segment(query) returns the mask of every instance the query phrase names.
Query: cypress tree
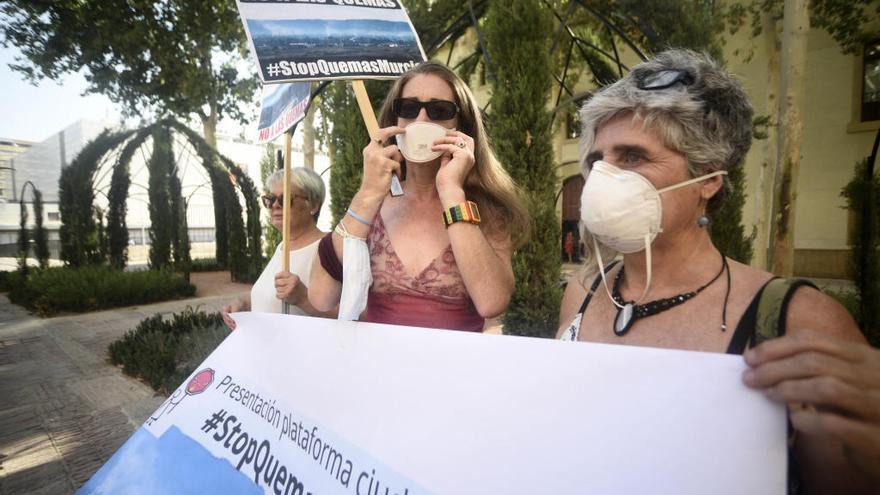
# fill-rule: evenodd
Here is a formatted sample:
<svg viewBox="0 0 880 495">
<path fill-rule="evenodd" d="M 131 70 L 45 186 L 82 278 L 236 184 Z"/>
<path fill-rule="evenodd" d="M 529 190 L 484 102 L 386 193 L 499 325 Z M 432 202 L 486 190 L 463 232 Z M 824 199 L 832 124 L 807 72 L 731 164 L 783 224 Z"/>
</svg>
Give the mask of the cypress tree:
<svg viewBox="0 0 880 495">
<path fill-rule="evenodd" d="M 742 221 L 742 212 L 745 202 L 745 179 L 744 166 L 732 166 L 728 171 L 728 178 L 732 187 L 728 195 L 715 213 L 711 215 L 710 235 L 714 244 L 724 255 L 747 265 L 751 260 L 754 251 L 752 245 L 753 236 L 746 236 Z"/>
<path fill-rule="evenodd" d="M 48 243 L 47 232 L 43 225 L 43 208 L 42 193 L 34 187 L 33 192 L 33 205 L 35 220 L 35 227 L 32 234 L 32 238 L 34 242 L 34 254 L 38 261 L 41 268 L 47 268 L 49 265 L 49 259 L 50 255 L 48 247 Z"/>
<path fill-rule="evenodd" d="M 92 207 L 94 200 L 93 176 L 102 157 L 130 137 L 135 131 L 113 132 L 106 130 L 85 146 L 69 165 L 62 170 L 59 180 L 59 211 L 62 223 L 59 232 L 61 244 L 61 257 L 68 266 L 80 266 L 102 262 L 98 246 L 98 231 Z"/>
<path fill-rule="evenodd" d="M 273 256 L 275 251 L 282 240 L 282 233 L 277 229 L 272 226 L 268 211 L 266 216 L 264 216 L 263 228 L 263 232 L 265 243 L 263 254 L 265 258 L 269 259 Z M 269 176 L 277 170 L 275 154 L 275 148 L 271 143 L 266 145 L 266 152 L 261 159 L 260 164 L 262 187 L 266 193 L 271 192 L 264 188 Z"/>
<path fill-rule="evenodd" d="M 150 265 L 153 270 L 171 266 L 171 246 L 175 221 L 171 214 L 170 173 L 173 167 L 173 154 L 170 133 L 167 128 L 157 126 L 153 133 L 153 153 L 147 165 L 149 172 L 148 192 L 149 200 L 149 210 L 151 223 L 150 236 L 151 245 L 149 255 Z"/>
<path fill-rule="evenodd" d="M 18 245 L 17 260 L 19 271 L 24 280 L 28 271 L 27 260 L 29 249 L 29 230 L 27 229 L 28 213 L 23 193 L 20 202 L 20 227 L 18 237 Z M 23 189 L 23 192 L 26 188 L 26 185 Z"/>
<path fill-rule="evenodd" d="M 178 175 L 178 168 L 175 166 L 170 176 L 170 193 L 171 207 L 170 216 L 173 220 L 174 227 L 172 231 L 172 252 L 175 269 L 182 272 L 186 280 L 189 280 L 189 275 L 191 268 L 190 241 L 189 241 L 185 199 L 182 195 L 182 187 L 180 179 Z"/>
<path fill-rule="evenodd" d="M 360 186 L 363 170 L 363 149 L 369 142 L 370 138 L 362 119 L 354 92 L 347 82 L 339 81 L 332 84 L 325 90 L 321 100 L 322 112 L 333 124 L 327 138 L 331 164 L 330 188 L 332 223 L 336 224 L 344 215 L 354 195 Z M 381 104 L 390 86 L 388 81 L 366 81 L 365 85 L 374 108 Z"/>
<path fill-rule="evenodd" d="M 126 222 L 127 206 L 126 202 L 128 197 L 131 180 L 129 171 L 130 163 L 135 152 L 151 134 L 155 126 L 151 125 L 138 130 L 132 139 L 127 142 L 120 153 L 114 166 L 108 198 L 107 226 L 108 248 L 108 259 L 110 266 L 119 269 L 123 269 L 127 263 L 129 235 Z"/>
<path fill-rule="evenodd" d="M 557 183 L 552 145 L 551 120 L 546 103 L 552 88 L 552 58 L 548 56 L 553 34 L 551 13 L 537 0 L 523 0 L 515 2 L 491 0 L 485 24 L 486 43 L 490 56 L 490 73 L 494 74 L 490 131 L 493 145 L 501 162 L 525 193 L 532 217 L 532 237 L 514 254 L 513 263 L 516 286 L 507 312 L 504 317 L 504 331 L 509 334 L 552 337 L 558 328 L 558 314 L 561 296 L 560 275 L 561 260 L 559 254 L 560 225 L 555 210 L 555 195 Z"/>
</svg>

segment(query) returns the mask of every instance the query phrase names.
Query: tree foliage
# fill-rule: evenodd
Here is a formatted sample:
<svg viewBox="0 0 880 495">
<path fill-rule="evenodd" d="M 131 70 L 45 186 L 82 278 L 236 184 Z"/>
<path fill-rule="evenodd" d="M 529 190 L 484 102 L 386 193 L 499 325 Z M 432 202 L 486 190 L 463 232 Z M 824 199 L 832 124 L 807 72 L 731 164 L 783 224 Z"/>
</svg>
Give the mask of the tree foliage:
<svg viewBox="0 0 880 495">
<path fill-rule="evenodd" d="M 70 164 L 62 170 L 59 180 L 59 210 L 62 221 L 59 231 L 61 246 L 61 259 L 69 266 L 82 266 L 102 262 L 98 239 L 98 230 L 93 208 L 95 194 L 93 185 L 94 175 L 104 157 L 131 136 L 135 131 L 115 131 L 105 130 L 83 148 Z"/>
<path fill-rule="evenodd" d="M 111 266 L 118 269 L 122 269 L 127 265 L 129 236 L 126 222 L 127 206 L 127 201 L 130 183 L 130 162 L 135 152 L 154 131 L 156 124 L 140 128 L 124 146 L 118 156 L 112 173 L 110 189 L 108 195 L 107 231 L 108 241 L 108 260 Z"/>
<path fill-rule="evenodd" d="M 514 254 L 513 263 L 516 285 L 509 309 L 504 317 L 504 332 L 511 334 L 549 337 L 555 334 L 558 324 L 558 310 L 561 296 L 559 244 L 560 226 L 555 211 L 556 179 L 551 131 L 551 118 L 545 104 L 552 87 L 552 62 L 548 55 L 552 39 L 552 19 L 550 11 L 537 0 L 523 0 L 513 4 L 500 0 L 491 0 L 485 23 L 486 41 L 496 78 L 491 101 L 491 136 L 494 149 L 513 178 L 527 193 L 528 208 L 533 217 L 531 238 Z"/>
<path fill-rule="evenodd" d="M 849 54 L 860 53 L 864 44 L 880 36 L 880 27 L 872 21 L 880 12 L 880 4 L 873 0 L 810 0 L 810 27 L 826 30 L 840 46 L 843 52 Z M 748 26 L 754 38 L 762 33 L 762 18 L 765 14 L 775 21 L 781 21 L 783 17 L 784 0 L 748 0 L 731 4 L 729 13 L 726 17 L 730 33 L 734 33 L 744 26 Z"/>
<path fill-rule="evenodd" d="M 272 226 L 270 216 L 271 212 L 267 212 L 267 214 L 264 218 L 263 226 L 262 228 L 265 241 L 263 256 L 268 259 L 274 255 L 275 251 L 282 240 L 282 232 Z M 277 150 L 271 143 L 266 145 L 265 153 L 261 159 L 260 164 L 261 177 L 264 190 L 269 176 L 277 170 L 276 157 Z"/>
<path fill-rule="evenodd" d="M 18 270 L 22 276 L 22 278 L 26 277 L 28 270 L 27 260 L 29 251 L 30 239 L 29 232 L 27 227 L 28 217 L 27 207 L 24 198 L 23 194 L 19 204 L 20 208 L 20 225 L 17 242 L 18 246 L 17 255 L 17 260 Z"/>
<path fill-rule="evenodd" d="M 171 250 L 175 221 L 172 210 L 171 190 L 170 177 L 175 168 L 170 131 L 166 128 L 157 125 L 152 135 L 153 145 L 153 152 L 147 164 L 147 168 L 149 172 L 148 193 L 149 197 L 149 210 L 151 225 L 149 233 L 150 241 L 149 259 L 151 268 L 156 269 L 171 268 Z"/>
<path fill-rule="evenodd" d="M 219 266 L 229 268 L 233 280 L 246 282 L 255 280 L 262 269 L 259 212 L 257 193 L 253 183 L 240 168 L 227 158 L 217 152 L 215 148 L 187 127 L 175 120 L 169 120 L 167 124 L 184 135 L 194 147 L 211 180 L 215 215 L 215 255 Z M 247 212 L 247 224 L 242 217 L 243 213 L 237 189 L 241 191 Z"/>
<path fill-rule="evenodd" d="M 359 188 L 363 171 L 363 150 L 370 138 L 360 113 L 356 98 L 348 82 L 338 81 L 328 86 L 322 95 L 320 112 L 332 122 L 332 128 L 327 137 L 327 142 L 332 168 L 329 187 L 331 200 L 332 223 L 336 224 L 344 215 L 354 195 Z M 374 108 L 381 104 L 390 86 L 387 81 L 366 81 L 365 85 Z"/>
<path fill-rule="evenodd" d="M 880 193 L 880 179 L 876 175 L 868 177 L 868 158 L 856 164 L 853 179 L 841 190 L 841 196 L 845 198 L 847 207 L 856 227 L 850 231 L 851 261 L 850 270 L 855 281 L 860 301 L 858 315 L 863 331 L 871 343 L 876 346 L 880 345 L 880 260 L 877 255 L 880 244 Z"/>
<path fill-rule="evenodd" d="M 150 179 L 151 217 L 153 225 L 165 226 L 150 234 L 156 246 L 151 246 L 151 266 L 171 266 L 187 273 L 191 264 L 186 217 L 186 208 L 174 159 L 171 131 L 179 132 L 194 147 L 202 165 L 210 176 L 215 210 L 223 221 L 216 224 L 217 255 L 224 258 L 223 268 L 230 268 L 234 280 L 251 281 L 261 268 L 258 196 L 252 182 L 232 161 L 221 155 L 198 134 L 174 119 L 163 119 L 155 124 L 135 130 L 116 133 L 106 131 L 85 147 L 69 166 L 64 169 L 59 182 L 61 219 L 62 259 L 71 266 L 99 263 L 108 260 L 115 269 L 125 267 L 128 233 L 125 225 L 126 203 L 130 183 L 129 166 L 134 153 L 152 136 L 155 148 L 149 161 Z M 107 215 L 107 248 L 99 249 L 100 231 L 93 206 L 94 198 L 94 175 L 100 164 L 111 156 L 116 156 L 108 196 L 110 203 Z M 239 195 L 239 190 L 247 208 L 247 233 Z M 119 146 L 122 150 L 117 154 L 112 154 Z"/>
<path fill-rule="evenodd" d="M 109 2 L 100 0 L 37 2 L 29 0 L 1 0 L 0 8 L 4 21 L 0 26 L 3 46 L 17 46 L 24 55 L 9 66 L 33 81 L 42 78 L 56 79 L 65 74 L 84 70 L 89 92 L 103 94 L 120 105 L 128 115 L 139 115 L 144 108 L 184 116 L 198 115 L 204 125 L 206 138 L 214 145 L 213 131 L 219 118 L 225 115 L 240 120 L 245 116 L 238 104 L 242 100 L 250 100 L 256 88 L 256 76 L 241 78 L 234 64 L 246 56 L 246 41 L 234 2 L 222 0 L 128 0 L 124 2 Z"/>
<path fill-rule="evenodd" d="M 43 205 L 42 194 L 39 189 L 34 188 L 33 193 L 33 207 L 35 219 L 35 226 L 32 233 L 32 237 L 34 244 L 34 254 L 41 268 L 47 268 L 49 265 L 49 259 L 50 255 L 48 245 L 48 237 L 47 232 L 43 225 Z"/>
</svg>

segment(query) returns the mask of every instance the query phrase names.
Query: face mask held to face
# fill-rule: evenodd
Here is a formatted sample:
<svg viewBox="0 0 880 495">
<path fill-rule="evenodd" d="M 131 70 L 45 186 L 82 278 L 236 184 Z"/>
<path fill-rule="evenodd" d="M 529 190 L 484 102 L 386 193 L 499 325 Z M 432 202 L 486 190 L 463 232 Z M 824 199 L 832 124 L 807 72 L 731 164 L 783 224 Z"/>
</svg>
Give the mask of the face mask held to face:
<svg viewBox="0 0 880 495">
<path fill-rule="evenodd" d="M 727 171 L 718 171 L 685 181 L 657 190 L 647 178 L 635 172 L 625 170 L 603 161 L 597 161 L 593 165 L 584 187 L 581 198 L 581 220 L 593 238 L 597 262 L 604 281 L 604 271 L 598 242 L 623 254 L 630 254 L 645 250 L 647 272 L 645 289 L 637 302 L 643 299 L 649 288 L 651 280 L 651 244 L 661 231 L 662 209 L 660 194 L 721 175 L 726 175 Z"/>
<path fill-rule="evenodd" d="M 428 122 L 414 122 L 406 126 L 404 134 L 400 134 L 395 137 L 400 151 L 408 163 L 427 163 L 439 157 L 442 153 L 431 149 L 435 140 L 439 139 L 446 135 L 447 131 L 453 129 L 448 129 L 440 125 Z"/>
</svg>

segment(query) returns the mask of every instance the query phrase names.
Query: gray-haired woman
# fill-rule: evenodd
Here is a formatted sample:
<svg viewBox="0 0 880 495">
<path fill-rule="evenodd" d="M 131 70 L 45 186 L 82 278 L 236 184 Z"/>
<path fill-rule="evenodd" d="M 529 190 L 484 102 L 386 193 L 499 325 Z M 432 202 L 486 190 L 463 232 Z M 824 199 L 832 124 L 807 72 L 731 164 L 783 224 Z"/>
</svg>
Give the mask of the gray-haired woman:
<svg viewBox="0 0 880 495">
<path fill-rule="evenodd" d="M 316 224 L 325 196 L 325 188 L 322 179 L 312 170 L 295 166 L 291 169 L 290 252 L 290 271 L 282 271 L 281 244 L 253 286 L 250 294 L 232 301 L 223 308 L 222 316 L 227 325 L 234 330 L 236 325 L 229 313 L 243 311 L 281 313 L 282 301 L 290 303 L 290 314 L 321 316 L 334 316 L 336 311 L 324 312 L 316 310 L 308 300 L 307 286 L 314 258 L 317 252 L 318 243 L 325 233 L 318 229 Z M 269 210 L 273 227 L 280 230 L 282 225 L 283 171 L 276 171 L 267 178 L 266 188 L 271 192 L 261 197 L 264 206 Z"/>
<path fill-rule="evenodd" d="M 570 280 L 562 303 L 560 339 L 743 354 L 749 367 L 743 378 L 747 386 L 762 389 L 770 399 L 788 404 L 792 423 L 797 433 L 794 450 L 801 480 L 810 493 L 867 493 L 877 487 L 869 481 L 880 476 L 880 351 L 868 347 L 851 317 L 840 304 L 808 285 L 789 284 L 774 314 L 784 335 L 756 346 L 756 328 L 761 327 L 758 302 L 773 274 L 728 259 L 714 246 L 709 234 L 709 219 L 718 209 L 728 188 L 727 172 L 740 165 L 750 146 L 752 109 L 740 84 L 707 56 L 684 50 L 669 50 L 638 66 L 618 82 L 597 92 L 580 112 L 582 126 L 581 167 L 586 180 L 581 207 L 583 234 L 590 252 L 583 275 Z M 623 261 L 604 264 L 618 254 Z"/>
</svg>

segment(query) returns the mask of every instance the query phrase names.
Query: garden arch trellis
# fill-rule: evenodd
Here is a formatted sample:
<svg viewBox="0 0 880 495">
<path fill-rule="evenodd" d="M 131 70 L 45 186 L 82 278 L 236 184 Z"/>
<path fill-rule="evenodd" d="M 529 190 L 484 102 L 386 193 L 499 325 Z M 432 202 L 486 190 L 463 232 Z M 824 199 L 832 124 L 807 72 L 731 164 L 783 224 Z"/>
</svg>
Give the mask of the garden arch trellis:
<svg viewBox="0 0 880 495">
<path fill-rule="evenodd" d="M 130 164 L 138 151 L 146 164 L 156 150 L 158 133 L 166 133 L 172 143 L 175 133 L 182 141 L 182 150 L 189 146 L 209 178 L 213 196 L 216 236 L 216 253 L 218 264 L 229 268 L 234 280 L 249 280 L 262 269 L 260 212 L 256 189 L 251 179 L 229 159 L 220 154 L 195 132 L 174 119 L 167 118 L 134 130 L 112 131 L 107 129 L 86 146 L 62 172 L 59 184 L 59 208 L 61 215 L 61 257 L 68 266 L 79 266 L 107 261 L 116 268 L 123 268 L 127 261 L 128 232 L 125 221 L 131 178 Z M 99 236 L 100 225 L 96 218 L 94 207 L 99 179 L 98 174 L 108 164 L 113 173 L 106 194 L 108 205 L 106 246 L 101 246 Z M 186 199 L 182 200 L 178 168 L 174 165 L 170 169 L 169 195 L 180 207 L 175 222 L 185 222 Z M 148 157 L 144 152 L 151 137 L 155 146 Z M 246 219 L 243 218 L 239 192 L 244 199 Z"/>
</svg>

